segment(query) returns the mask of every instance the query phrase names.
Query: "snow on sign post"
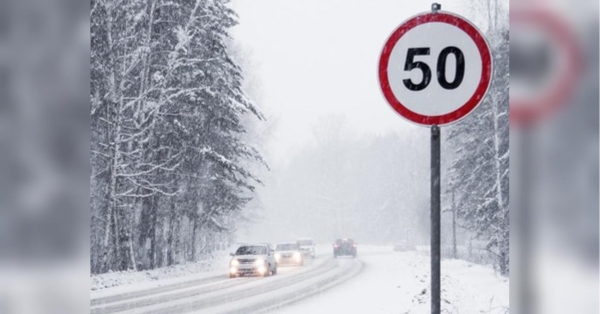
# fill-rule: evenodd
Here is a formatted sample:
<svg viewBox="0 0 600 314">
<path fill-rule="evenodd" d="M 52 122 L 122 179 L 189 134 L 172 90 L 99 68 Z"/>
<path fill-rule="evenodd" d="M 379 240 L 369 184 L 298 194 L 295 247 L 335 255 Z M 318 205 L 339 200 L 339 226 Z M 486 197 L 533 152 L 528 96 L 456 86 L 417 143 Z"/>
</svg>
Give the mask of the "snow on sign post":
<svg viewBox="0 0 600 314">
<path fill-rule="evenodd" d="M 431 314 L 440 314 L 440 133 L 439 126 L 450 124 L 462 119 L 475 109 L 483 99 L 489 88 L 493 72 L 490 48 L 481 32 L 465 18 L 446 12 L 440 11 L 441 5 L 433 2 L 431 12 L 426 12 L 415 16 L 402 23 L 390 36 L 384 46 L 379 60 L 379 80 L 383 95 L 393 109 L 404 118 L 419 125 L 431 127 Z"/>
</svg>

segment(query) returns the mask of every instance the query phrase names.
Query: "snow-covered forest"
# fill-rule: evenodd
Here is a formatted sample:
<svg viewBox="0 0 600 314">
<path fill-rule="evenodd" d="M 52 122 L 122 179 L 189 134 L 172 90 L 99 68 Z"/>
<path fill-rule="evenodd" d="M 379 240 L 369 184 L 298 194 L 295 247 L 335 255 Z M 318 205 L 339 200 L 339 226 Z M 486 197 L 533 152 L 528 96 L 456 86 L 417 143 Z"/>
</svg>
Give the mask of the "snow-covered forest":
<svg viewBox="0 0 600 314">
<path fill-rule="evenodd" d="M 91 273 L 132 269 L 139 270 L 208 258 L 211 252 L 228 243 L 239 222 L 244 222 L 239 213 L 253 199 L 255 187 L 261 182 L 252 169 L 267 165 L 246 134 L 265 118 L 242 89 L 244 75 L 229 47 L 231 41 L 228 30 L 237 23 L 235 13 L 221 0 L 149 0 L 91 0 L 91 196 Z"/>
</svg>

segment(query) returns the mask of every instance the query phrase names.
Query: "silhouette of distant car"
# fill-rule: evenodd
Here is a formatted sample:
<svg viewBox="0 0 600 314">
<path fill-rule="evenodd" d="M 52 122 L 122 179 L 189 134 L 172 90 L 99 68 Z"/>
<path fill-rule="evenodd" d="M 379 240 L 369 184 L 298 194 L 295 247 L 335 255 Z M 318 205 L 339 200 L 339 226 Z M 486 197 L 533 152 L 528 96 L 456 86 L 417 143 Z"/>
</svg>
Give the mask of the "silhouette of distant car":
<svg viewBox="0 0 600 314">
<path fill-rule="evenodd" d="M 292 243 L 281 243 L 276 246 L 275 251 L 275 258 L 279 266 L 280 265 L 295 265 L 302 266 L 304 263 L 304 257 L 301 252 L 300 246 L 294 242 Z"/>
<path fill-rule="evenodd" d="M 407 241 L 400 241 L 396 243 L 393 248 L 393 251 L 398 252 L 403 252 L 410 251 L 414 250 L 414 246 L 410 245 Z"/>
<path fill-rule="evenodd" d="M 333 254 L 335 259 L 339 256 L 352 256 L 354 259 L 357 255 L 357 244 L 353 239 L 345 238 L 343 239 L 337 239 L 333 245 Z"/>
<path fill-rule="evenodd" d="M 305 256 L 309 256 L 314 259 L 316 254 L 315 253 L 315 245 L 313 240 L 308 238 L 302 238 L 297 240 L 297 242 L 300 247 L 301 253 Z"/>
</svg>

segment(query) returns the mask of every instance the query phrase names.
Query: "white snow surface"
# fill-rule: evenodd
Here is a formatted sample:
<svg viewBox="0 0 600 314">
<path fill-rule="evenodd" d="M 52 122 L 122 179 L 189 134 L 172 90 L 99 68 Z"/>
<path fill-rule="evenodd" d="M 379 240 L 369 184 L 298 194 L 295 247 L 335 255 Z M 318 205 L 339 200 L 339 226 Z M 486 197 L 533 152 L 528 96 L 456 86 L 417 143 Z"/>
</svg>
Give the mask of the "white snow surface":
<svg viewBox="0 0 600 314">
<path fill-rule="evenodd" d="M 91 280 L 90 287 L 92 291 L 101 290 L 110 288 L 111 292 L 116 291 L 131 291 L 143 288 L 147 288 L 180 282 L 189 280 L 202 278 L 206 276 L 213 276 L 216 274 L 222 274 L 226 272 L 228 263 L 230 259 L 229 253 L 234 251 L 235 247 L 230 249 L 216 252 L 214 258 L 209 260 L 164 267 L 151 270 L 139 271 L 128 270 L 130 271 L 112 272 L 91 276 Z M 115 290 L 116 287 L 120 287 L 120 289 Z M 126 287 L 132 285 L 134 287 Z"/>
<path fill-rule="evenodd" d="M 430 313 L 429 274 L 429 257 L 415 252 L 393 252 L 391 247 L 360 247 L 359 257 L 365 265 L 359 275 L 342 285 L 320 294 L 276 311 L 282 314 L 326 313 L 402 313 L 421 314 Z M 460 260 L 443 260 L 441 265 L 442 313 L 485 313 L 496 314 L 509 312 L 509 279 L 496 273 L 491 267 L 478 265 Z"/>
</svg>

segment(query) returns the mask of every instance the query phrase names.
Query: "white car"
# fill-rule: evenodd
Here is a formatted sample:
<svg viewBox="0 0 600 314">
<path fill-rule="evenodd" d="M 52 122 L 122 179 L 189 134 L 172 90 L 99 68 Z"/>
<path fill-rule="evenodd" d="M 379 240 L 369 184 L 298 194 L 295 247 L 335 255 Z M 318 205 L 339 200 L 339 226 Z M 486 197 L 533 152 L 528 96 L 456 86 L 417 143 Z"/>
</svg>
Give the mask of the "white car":
<svg viewBox="0 0 600 314">
<path fill-rule="evenodd" d="M 315 257 L 315 244 L 313 240 L 308 238 L 302 238 L 297 241 L 301 251 L 304 256 L 308 256 L 314 259 Z"/>
<path fill-rule="evenodd" d="M 274 253 L 266 244 L 259 244 L 255 245 L 243 245 L 238 248 L 235 253 L 231 253 L 232 258 L 229 264 L 229 274 L 230 278 L 245 275 L 254 275 L 265 276 L 275 275 L 277 272 L 277 262 L 274 257 Z"/>
<path fill-rule="evenodd" d="M 275 251 L 275 258 L 278 265 L 295 265 L 302 266 L 304 263 L 304 258 L 297 243 L 281 243 L 276 246 Z"/>
</svg>

